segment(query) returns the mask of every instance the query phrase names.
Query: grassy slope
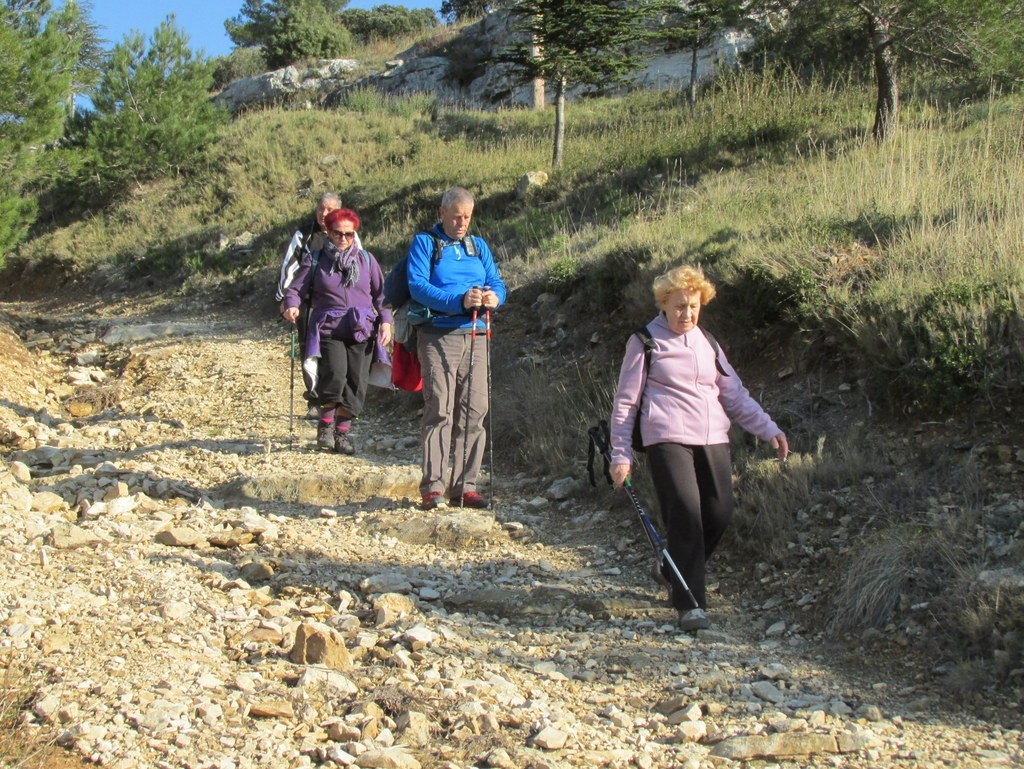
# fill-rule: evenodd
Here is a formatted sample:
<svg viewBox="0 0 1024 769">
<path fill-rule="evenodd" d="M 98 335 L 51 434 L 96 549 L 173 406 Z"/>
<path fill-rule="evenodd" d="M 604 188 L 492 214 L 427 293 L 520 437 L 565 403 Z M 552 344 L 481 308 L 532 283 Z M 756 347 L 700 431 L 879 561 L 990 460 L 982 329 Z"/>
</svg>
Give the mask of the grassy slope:
<svg viewBox="0 0 1024 769">
<path fill-rule="evenodd" d="M 339 112 L 269 110 L 244 116 L 226 130 L 201 177 L 153 185 L 119 205 L 37 238 L 20 250 L 29 261 L 47 254 L 75 271 L 99 262 L 209 280 L 210 275 L 252 268 L 216 248 L 218 237 L 255 234 L 255 265 L 272 265 L 288 230 L 304 219 L 318 193 L 335 188 L 364 216 L 368 244 L 386 264 L 398 257 L 412 232 L 430 223 L 440 191 L 456 182 L 479 194 L 477 231 L 491 239 L 520 283 L 543 281 L 564 292 L 583 287 L 602 311 L 623 316 L 625 328 L 642 318 L 650 277 L 678 261 L 701 262 L 725 287 L 743 294 L 743 325 L 758 327 L 782 319 L 799 325 L 812 341 L 840 348 L 880 394 L 928 407 L 980 391 L 992 395 L 985 375 L 1019 383 L 1024 356 L 1021 347 L 1021 278 L 1018 260 L 1024 244 L 1022 105 L 1014 99 L 944 111 L 910 105 L 900 133 L 882 147 L 867 139 L 869 95 L 857 86 L 832 88 L 743 74 L 726 80 L 691 113 L 676 94 L 637 94 L 621 100 L 595 100 L 570 105 L 566 167 L 526 205 L 512 194 L 521 174 L 548 166 L 551 115 L 526 112 L 479 113 L 438 109 L 425 97 L 392 100 L 360 92 Z"/>
</svg>

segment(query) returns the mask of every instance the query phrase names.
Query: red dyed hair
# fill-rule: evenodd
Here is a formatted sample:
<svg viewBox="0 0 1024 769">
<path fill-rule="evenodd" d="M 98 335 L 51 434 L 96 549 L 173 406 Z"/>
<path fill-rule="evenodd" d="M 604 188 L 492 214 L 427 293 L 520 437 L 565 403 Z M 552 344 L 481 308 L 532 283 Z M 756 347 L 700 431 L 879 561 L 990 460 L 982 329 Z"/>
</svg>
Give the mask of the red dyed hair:
<svg viewBox="0 0 1024 769">
<path fill-rule="evenodd" d="M 341 208 L 333 211 L 327 214 L 324 219 L 324 223 L 327 229 L 331 229 L 337 223 L 343 221 L 348 221 L 352 223 L 354 231 L 360 228 L 361 221 L 357 213 L 351 209 Z"/>
</svg>

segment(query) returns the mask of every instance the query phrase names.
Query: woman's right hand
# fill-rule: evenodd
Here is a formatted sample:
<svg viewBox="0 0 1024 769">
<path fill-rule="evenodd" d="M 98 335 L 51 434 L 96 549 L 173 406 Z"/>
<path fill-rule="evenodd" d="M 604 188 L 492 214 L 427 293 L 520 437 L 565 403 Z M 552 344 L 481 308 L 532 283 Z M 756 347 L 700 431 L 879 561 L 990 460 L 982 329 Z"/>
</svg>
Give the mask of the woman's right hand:
<svg viewBox="0 0 1024 769">
<path fill-rule="evenodd" d="M 610 470 L 613 486 L 617 489 L 622 487 L 630 474 L 630 463 L 620 463 L 611 465 Z"/>
<path fill-rule="evenodd" d="M 299 307 L 290 307 L 285 309 L 282 313 L 283 318 L 294 325 L 296 323 L 299 315 Z"/>
</svg>

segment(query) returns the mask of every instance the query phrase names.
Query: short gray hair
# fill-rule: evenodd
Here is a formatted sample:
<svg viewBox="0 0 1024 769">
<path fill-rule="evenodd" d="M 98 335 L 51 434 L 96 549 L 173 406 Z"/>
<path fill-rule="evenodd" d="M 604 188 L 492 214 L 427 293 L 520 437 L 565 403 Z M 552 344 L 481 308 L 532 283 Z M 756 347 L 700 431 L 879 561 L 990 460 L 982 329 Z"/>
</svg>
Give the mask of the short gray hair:
<svg viewBox="0 0 1024 769">
<path fill-rule="evenodd" d="M 333 192 L 326 192 L 318 199 L 318 206 L 331 202 L 336 203 L 339 208 L 341 207 L 341 200 L 339 195 Z"/>
<path fill-rule="evenodd" d="M 454 205 L 459 204 L 464 204 L 475 205 L 475 200 L 472 194 L 467 189 L 460 187 L 451 187 L 444 192 L 440 206 L 444 209 L 448 209 Z"/>
</svg>

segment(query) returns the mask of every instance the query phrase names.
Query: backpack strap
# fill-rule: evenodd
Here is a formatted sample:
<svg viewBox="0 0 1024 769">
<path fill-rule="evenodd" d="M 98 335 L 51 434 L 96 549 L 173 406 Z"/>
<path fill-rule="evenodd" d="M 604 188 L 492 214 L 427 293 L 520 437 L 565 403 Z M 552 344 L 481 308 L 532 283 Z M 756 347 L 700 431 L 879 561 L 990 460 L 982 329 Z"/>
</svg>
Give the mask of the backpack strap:
<svg viewBox="0 0 1024 769">
<path fill-rule="evenodd" d="M 651 356 L 656 344 L 648 327 L 645 325 L 633 333 L 642 341 L 644 348 L 644 369 L 646 374 L 650 367 Z M 713 334 L 702 326 L 698 326 L 714 351 L 716 368 L 722 376 L 730 376 L 725 370 L 720 360 L 721 348 Z"/>
<path fill-rule="evenodd" d="M 656 344 L 648 326 L 646 324 L 633 333 L 642 341 L 644 352 L 644 361 L 643 365 L 645 382 L 644 387 L 641 391 L 633 426 L 633 431 L 631 439 L 631 445 L 635 452 L 644 453 L 645 448 L 642 442 L 642 435 L 640 429 L 640 416 L 643 402 L 646 392 L 646 378 L 649 372 L 652 354 Z"/>
<path fill-rule="evenodd" d="M 430 237 L 434 245 L 434 250 L 430 264 L 430 272 L 432 273 L 435 266 L 441 259 L 444 244 L 440 237 L 432 231 L 424 231 L 424 233 Z"/>
<path fill-rule="evenodd" d="M 650 331 L 647 325 L 645 325 L 633 333 L 640 338 L 644 348 L 644 368 L 645 374 L 650 369 L 651 356 L 656 344 Z"/>
<path fill-rule="evenodd" d="M 434 252 L 431 262 L 431 273 L 438 262 L 441 260 L 443 249 L 449 245 L 461 244 L 466 252 L 468 256 L 482 258 L 474 236 L 468 235 L 457 241 L 444 242 L 435 232 L 431 231 L 424 231 L 432 240 L 434 244 Z"/>
<path fill-rule="evenodd" d="M 712 347 L 715 354 L 715 364 L 718 371 L 722 376 L 730 376 L 725 370 L 720 360 L 721 350 L 720 346 L 713 334 L 707 330 L 702 326 L 698 325 L 705 337 Z"/>
</svg>

